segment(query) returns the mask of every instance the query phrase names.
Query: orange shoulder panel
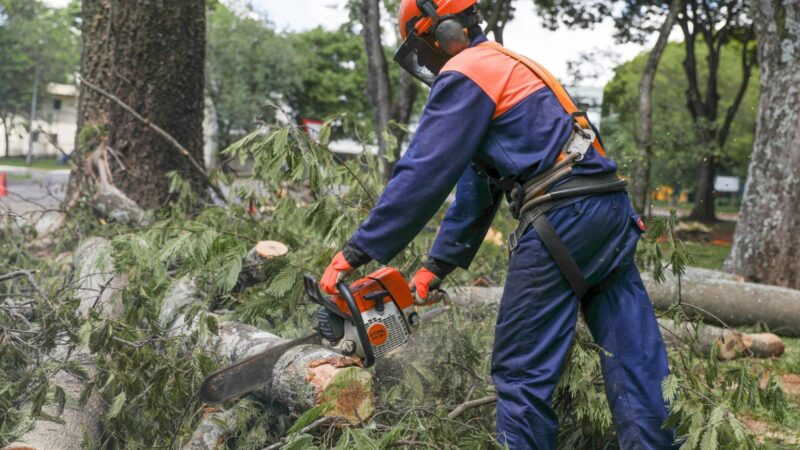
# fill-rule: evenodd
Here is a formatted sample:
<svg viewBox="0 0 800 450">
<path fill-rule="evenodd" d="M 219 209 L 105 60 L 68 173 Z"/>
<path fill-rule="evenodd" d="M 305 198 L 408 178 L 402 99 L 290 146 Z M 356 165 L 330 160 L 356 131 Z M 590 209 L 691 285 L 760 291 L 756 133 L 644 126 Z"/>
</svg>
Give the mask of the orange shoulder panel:
<svg viewBox="0 0 800 450">
<path fill-rule="evenodd" d="M 495 102 L 496 108 L 493 118 L 497 118 L 515 106 L 523 100 L 546 85 L 538 76 L 518 61 L 488 46 L 475 46 L 467 49 L 450 59 L 442 69 L 442 73 L 450 71 L 461 73 L 473 81 Z"/>
</svg>

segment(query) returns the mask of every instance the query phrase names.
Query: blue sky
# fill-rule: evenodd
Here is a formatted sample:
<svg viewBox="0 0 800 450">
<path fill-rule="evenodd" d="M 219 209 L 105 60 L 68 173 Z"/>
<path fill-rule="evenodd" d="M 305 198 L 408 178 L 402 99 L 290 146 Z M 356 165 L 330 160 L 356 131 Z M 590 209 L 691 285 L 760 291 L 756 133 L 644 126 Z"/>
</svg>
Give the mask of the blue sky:
<svg viewBox="0 0 800 450">
<path fill-rule="evenodd" d="M 599 49 L 616 53 L 619 62 L 630 59 L 647 48 L 636 45 L 619 45 L 614 42 L 612 25 L 605 23 L 592 30 L 570 30 L 562 29 L 555 31 L 545 30 L 534 10 L 533 2 L 523 1 L 518 3 L 517 17 L 507 27 L 505 33 L 505 45 L 511 49 L 520 52 L 544 65 L 558 77 L 564 80 L 568 77 L 567 62 L 574 59 L 582 52 L 589 52 Z M 348 18 L 344 6 L 347 0 L 229 0 L 225 3 L 251 3 L 258 12 L 264 13 L 282 30 L 300 31 L 321 25 L 334 29 Z M 606 68 L 597 80 L 586 83 L 602 86 L 613 74 Z M 58 6 L 66 4 L 69 0 L 45 0 L 47 3 Z M 613 67 L 615 61 L 606 60 L 604 66 Z"/>
</svg>

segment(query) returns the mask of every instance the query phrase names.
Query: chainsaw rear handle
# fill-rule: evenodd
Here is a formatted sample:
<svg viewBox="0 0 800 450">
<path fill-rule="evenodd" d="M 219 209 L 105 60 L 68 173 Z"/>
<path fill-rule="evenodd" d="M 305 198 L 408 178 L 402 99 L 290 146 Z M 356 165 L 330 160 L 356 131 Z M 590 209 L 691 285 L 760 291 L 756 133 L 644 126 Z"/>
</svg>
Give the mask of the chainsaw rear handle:
<svg viewBox="0 0 800 450">
<path fill-rule="evenodd" d="M 309 298 L 316 303 L 340 317 L 347 320 L 351 320 L 351 317 L 341 311 L 333 301 L 324 296 L 319 287 L 316 277 L 307 273 L 304 277 L 304 289 Z"/>
<path fill-rule="evenodd" d="M 365 368 L 371 367 L 375 362 L 374 352 L 368 336 L 366 327 L 362 316 L 355 299 L 352 294 L 348 285 L 344 281 L 337 283 L 337 289 L 347 305 L 351 315 L 350 319 L 354 324 L 365 355 L 364 364 Z"/>
</svg>

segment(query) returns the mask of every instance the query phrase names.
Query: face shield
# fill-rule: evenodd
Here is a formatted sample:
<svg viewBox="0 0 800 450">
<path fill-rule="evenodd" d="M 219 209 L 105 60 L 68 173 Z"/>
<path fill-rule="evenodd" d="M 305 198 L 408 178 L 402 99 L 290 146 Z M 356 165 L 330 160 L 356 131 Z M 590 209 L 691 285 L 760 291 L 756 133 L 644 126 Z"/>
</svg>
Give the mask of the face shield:
<svg viewBox="0 0 800 450">
<path fill-rule="evenodd" d="M 431 86 L 435 78 L 450 57 L 430 44 L 425 39 L 418 36 L 415 32 L 411 32 L 401 46 L 394 55 L 394 61 L 413 76 L 429 86 Z"/>
</svg>

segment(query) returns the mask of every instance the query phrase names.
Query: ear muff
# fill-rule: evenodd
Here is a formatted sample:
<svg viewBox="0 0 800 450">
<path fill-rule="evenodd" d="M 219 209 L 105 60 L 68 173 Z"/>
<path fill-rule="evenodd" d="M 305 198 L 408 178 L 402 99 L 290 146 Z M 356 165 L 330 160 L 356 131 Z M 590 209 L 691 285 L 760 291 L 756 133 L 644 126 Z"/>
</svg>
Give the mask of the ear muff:
<svg viewBox="0 0 800 450">
<path fill-rule="evenodd" d="M 455 18 L 447 18 L 438 23 L 434 31 L 434 37 L 442 51 L 448 55 L 453 56 L 459 53 L 469 47 L 470 42 L 467 29 Z"/>
</svg>

